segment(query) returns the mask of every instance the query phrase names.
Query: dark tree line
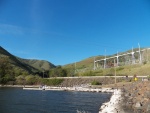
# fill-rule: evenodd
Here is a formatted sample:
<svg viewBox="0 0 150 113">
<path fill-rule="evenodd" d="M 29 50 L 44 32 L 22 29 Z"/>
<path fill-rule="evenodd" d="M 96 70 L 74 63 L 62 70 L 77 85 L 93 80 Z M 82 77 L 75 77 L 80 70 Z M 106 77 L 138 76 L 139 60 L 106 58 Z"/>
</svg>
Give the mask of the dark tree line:
<svg viewBox="0 0 150 113">
<path fill-rule="evenodd" d="M 14 81 L 15 79 L 15 75 L 11 65 L 9 61 L 9 58 L 7 57 L 0 57 L 0 84 L 4 84 L 8 82 L 9 81 Z"/>
<path fill-rule="evenodd" d="M 10 60 L 9 57 L 0 57 L 0 84 L 18 84 L 22 85 L 25 84 L 29 84 L 34 85 L 32 84 L 37 84 L 41 83 L 42 79 L 41 81 L 42 78 L 57 77 L 62 77 L 73 76 L 74 74 L 74 70 L 69 69 L 65 69 L 60 66 L 58 66 L 55 68 L 49 69 L 51 70 L 44 71 L 40 71 L 36 73 L 32 74 L 34 73 L 28 73 L 27 71 L 23 70 L 18 67 L 15 67 Z"/>
</svg>

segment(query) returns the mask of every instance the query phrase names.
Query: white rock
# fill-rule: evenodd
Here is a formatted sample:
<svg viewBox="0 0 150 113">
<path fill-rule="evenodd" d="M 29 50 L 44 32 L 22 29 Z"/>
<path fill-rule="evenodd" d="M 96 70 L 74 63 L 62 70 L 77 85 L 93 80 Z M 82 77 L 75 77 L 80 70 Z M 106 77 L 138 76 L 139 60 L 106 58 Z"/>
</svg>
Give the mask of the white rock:
<svg viewBox="0 0 150 113">
<path fill-rule="evenodd" d="M 119 101 L 121 98 L 121 90 L 119 89 L 115 89 L 113 94 L 109 102 L 103 104 L 100 109 L 102 110 L 98 112 L 101 113 L 117 113 L 115 112 L 119 111 L 119 104 L 118 106 Z"/>
</svg>

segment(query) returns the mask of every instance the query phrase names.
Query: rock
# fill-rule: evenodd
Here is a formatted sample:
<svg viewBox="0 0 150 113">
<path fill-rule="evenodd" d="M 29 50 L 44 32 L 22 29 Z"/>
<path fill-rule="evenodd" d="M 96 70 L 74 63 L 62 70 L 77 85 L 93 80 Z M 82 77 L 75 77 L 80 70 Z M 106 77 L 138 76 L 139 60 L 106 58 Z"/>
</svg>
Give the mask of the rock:
<svg viewBox="0 0 150 113">
<path fill-rule="evenodd" d="M 130 96 L 131 96 L 131 93 L 127 94 Z"/>
<path fill-rule="evenodd" d="M 147 90 L 144 94 L 145 97 L 150 98 L 150 92 L 148 91 Z"/>
<path fill-rule="evenodd" d="M 135 107 L 137 108 L 141 108 L 141 106 L 142 106 L 140 102 L 136 102 Z"/>
<path fill-rule="evenodd" d="M 146 111 L 150 113 L 150 103 L 147 107 Z"/>
</svg>

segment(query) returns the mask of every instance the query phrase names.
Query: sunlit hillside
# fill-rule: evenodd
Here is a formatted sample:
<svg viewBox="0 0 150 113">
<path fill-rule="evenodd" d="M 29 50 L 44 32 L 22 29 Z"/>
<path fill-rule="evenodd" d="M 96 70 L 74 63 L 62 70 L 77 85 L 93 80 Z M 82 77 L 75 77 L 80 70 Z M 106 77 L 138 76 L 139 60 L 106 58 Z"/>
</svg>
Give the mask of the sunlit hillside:
<svg viewBox="0 0 150 113">
<path fill-rule="evenodd" d="M 150 73 L 150 50 L 145 48 L 140 49 L 145 51 L 142 51 L 141 53 L 142 55 L 141 58 L 141 63 L 139 63 L 139 51 L 138 53 L 139 48 L 136 48 L 132 50 L 129 50 L 125 52 L 117 53 L 119 54 L 117 55 L 127 54 L 132 52 L 136 52 L 134 54 L 134 64 L 132 60 L 132 56 L 131 54 L 119 57 L 118 59 L 119 61 L 119 66 L 116 67 L 117 76 L 118 75 L 132 75 L 136 74 L 143 75 L 149 75 Z M 104 63 L 103 58 L 104 60 L 105 56 L 94 56 L 81 61 L 66 65 L 62 66 L 65 68 L 74 70 L 75 73 L 79 73 L 79 75 L 83 75 L 81 74 L 88 71 L 93 71 L 95 76 L 110 75 L 114 75 L 114 58 L 110 59 L 108 59 L 106 63 L 106 67 L 104 70 Z M 115 55 L 107 56 L 106 57 L 106 58 L 110 58 L 116 56 L 117 54 L 113 54 Z M 94 65 L 94 61 L 98 61 L 96 60 L 102 60 L 102 61 L 96 64 L 96 62 Z M 109 65 L 112 64 L 111 66 Z"/>
</svg>

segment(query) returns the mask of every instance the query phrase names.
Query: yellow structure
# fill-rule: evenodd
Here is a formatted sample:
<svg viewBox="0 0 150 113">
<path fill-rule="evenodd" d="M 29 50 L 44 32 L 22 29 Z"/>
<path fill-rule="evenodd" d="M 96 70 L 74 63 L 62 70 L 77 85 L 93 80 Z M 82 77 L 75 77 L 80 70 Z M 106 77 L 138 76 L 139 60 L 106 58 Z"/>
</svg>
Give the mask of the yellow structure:
<svg viewBox="0 0 150 113">
<path fill-rule="evenodd" d="M 134 81 L 137 81 L 139 79 L 136 77 L 135 76 Z"/>
</svg>

